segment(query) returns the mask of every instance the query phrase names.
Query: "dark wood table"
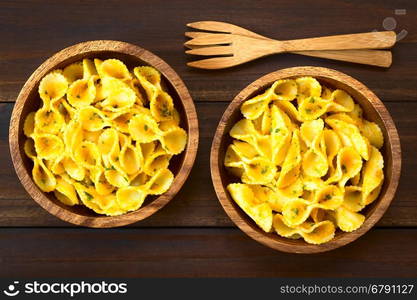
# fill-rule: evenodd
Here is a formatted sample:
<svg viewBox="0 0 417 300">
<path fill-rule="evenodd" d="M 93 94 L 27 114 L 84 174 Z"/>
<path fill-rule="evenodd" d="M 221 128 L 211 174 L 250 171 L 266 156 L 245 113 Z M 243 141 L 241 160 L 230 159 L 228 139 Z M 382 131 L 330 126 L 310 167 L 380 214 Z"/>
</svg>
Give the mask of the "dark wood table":
<svg viewBox="0 0 417 300">
<path fill-rule="evenodd" d="M 339 276 L 402 277 L 417 276 L 417 34 L 417 1 L 294 1 L 162 1 L 74 1 L 25 1 L 1 0 L 0 5 L 0 259 L 0 277 L 198 277 L 207 276 L 242 277 L 289 276 L 323 277 Z M 211 183 L 209 165 L 210 145 L 217 123 L 230 100 L 245 86 L 266 73 L 282 68 L 305 65 L 324 66 L 344 72 L 363 82 L 381 98 L 394 118 L 400 134 L 403 156 L 402 176 L 396 196 L 387 212 L 374 229 L 352 244 L 330 252 L 312 255 L 295 255 L 277 252 L 255 242 L 235 227 L 218 202 Z M 186 83 L 196 104 L 200 125 L 200 145 L 197 159 L 190 177 L 180 193 L 163 209 L 148 219 L 125 228 L 96 230 L 71 226 L 50 215 L 34 202 L 23 189 L 14 171 L 9 153 L 8 134 L 10 116 L 16 96 L 28 76 L 47 58 L 57 51 L 75 43 L 95 39 L 110 39 L 126 41 L 148 49 L 161 57 L 174 68 Z M 189 58 L 183 53 L 185 23 L 201 20 L 215 20 L 231 22 L 278 39 L 290 39 L 325 35 L 383 30 L 383 23 L 395 25 L 392 21 L 394 17 L 397 33 L 407 29 L 408 35 L 398 43 L 393 51 L 393 67 L 385 69 L 286 54 L 265 58 L 233 69 L 216 71 L 205 71 L 188 68 L 185 64 Z M 395 9 L 406 9 L 406 15 L 395 14 Z"/>
</svg>

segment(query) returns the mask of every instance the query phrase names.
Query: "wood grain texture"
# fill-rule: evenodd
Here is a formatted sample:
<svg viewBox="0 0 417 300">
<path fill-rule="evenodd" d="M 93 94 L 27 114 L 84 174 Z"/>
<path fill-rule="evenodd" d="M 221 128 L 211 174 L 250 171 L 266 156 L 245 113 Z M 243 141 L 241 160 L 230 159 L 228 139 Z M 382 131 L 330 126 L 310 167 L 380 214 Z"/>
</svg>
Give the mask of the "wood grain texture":
<svg viewBox="0 0 417 300">
<path fill-rule="evenodd" d="M 417 229 L 380 229 L 374 230 L 348 246 L 326 253 L 307 255 L 294 255 L 278 252 L 263 246 L 250 239 L 237 229 L 113 229 L 105 230 L 79 229 L 35 229 L 4 229 L 0 231 L 0 277 L 16 278 L 29 277 L 39 278 L 40 273 L 43 277 L 66 278 L 80 277 L 82 278 L 95 277 L 265 277 L 383 277 L 388 278 L 417 276 L 417 262 L 415 258 L 415 250 L 417 246 Z"/>
<path fill-rule="evenodd" d="M 230 101 L 244 86 L 265 74 L 277 69 L 301 65 L 313 65 L 337 69 L 362 81 L 384 101 L 414 101 L 417 97 L 415 89 L 417 85 L 417 56 L 412 54 L 417 52 L 417 31 L 413 30 L 416 26 L 417 1 L 396 0 L 387 2 L 375 0 L 363 2 L 321 0 L 317 2 L 284 0 L 277 3 L 272 0 L 264 1 L 260 4 L 251 0 L 233 1 L 211 0 L 190 5 L 188 0 L 170 1 L 156 0 L 149 3 L 133 0 L 120 1 L 110 0 L 99 4 L 95 1 L 74 1 L 70 0 L 54 1 L 5 0 L 1 2 L 0 21 L 0 35 L 2 39 L 2 46 L 0 50 L 0 69 L 8 71 L 0 73 L 0 101 L 14 101 L 23 84 L 32 72 L 47 58 L 57 51 L 71 45 L 82 41 L 100 39 L 110 39 L 121 40 L 137 44 L 161 57 L 178 72 L 189 87 L 195 101 Z M 388 71 L 372 67 L 364 67 L 352 64 L 288 54 L 268 57 L 228 70 L 208 71 L 191 69 L 185 63 L 193 59 L 184 54 L 183 44 L 186 40 L 184 34 L 187 23 L 202 20 L 217 20 L 233 23 L 274 39 L 297 39 L 301 38 L 378 30 L 384 30 L 382 23 L 386 17 L 394 17 L 397 22 L 396 32 L 408 29 L 408 35 L 396 45 L 393 51 L 393 59 L 394 63 Z M 406 15 L 394 15 L 397 8 L 406 9 Z"/>
<path fill-rule="evenodd" d="M 188 177 L 196 156 L 198 145 L 198 121 L 193 101 L 186 87 L 178 75 L 160 58 L 140 47 L 124 42 L 103 40 L 80 43 L 64 49 L 47 59 L 29 78 L 20 92 L 15 104 L 10 121 L 9 140 L 11 156 L 17 174 L 24 188 L 37 203 L 50 213 L 65 221 L 78 225 L 90 227 L 115 227 L 130 224 L 146 218 L 165 206 L 178 192 Z M 38 108 L 40 104 L 38 93 L 39 83 L 44 76 L 53 70 L 60 69 L 84 58 L 98 58 L 102 59 L 113 58 L 118 58 L 131 68 L 140 65 L 148 65 L 152 66 L 161 72 L 163 84 L 167 86 L 167 91 L 172 97 L 181 117 L 181 125 L 187 132 L 188 136 L 187 145 L 183 153 L 173 158 L 170 167 L 175 176 L 170 188 L 160 196 L 146 199 L 144 205 L 138 210 L 118 216 L 107 216 L 99 215 L 83 206 L 76 205 L 71 207 L 62 203 L 51 193 L 44 193 L 37 187 L 32 178 L 32 171 L 33 165 L 25 154 L 23 149 L 26 138 L 23 133 L 23 125 L 27 115 Z"/>
<path fill-rule="evenodd" d="M 383 104 L 376 95 L 364 85 L 348 75 L 330 69 L 314 67 L 296 67 L 276 71 L 262 77 L 245 87 L 233 100 L 227 108 L 222 117 L 216 130 L 211 149 L 210 162 L 211 173 L 214 187 L 219 200 L 226 212 L 235 224 L 252 238 L 265 245 L 277 250 L 295 253 L 314 253 L 332 250 L 350 243 L 368 231 L 383 215 L 394 197 L 399 181 L 401 169 L 401 148 L 398 133 L 392 118 Z M 227 147 L 231 144 L 230 130 L 242 117 L 240 109 L 243 102 L 261 93 L 271 86 L 274 81 L 282 79 L 302 77 L 305 76 L 312 76 L 322 83 L 334 88 L 342 89 L 352 96 L 355 101 L 362 107 L 365 118 L 378 124 L 384 134 L 384 146 L 380 149 L 384 159 L 384 182 L 378 199 L 364 209 L 365 221 L 360 228 L 350 233 L 337 231 L 335 237 L 329 242 L 319 245 L 309 244 L 302 240 L 294 240 L 281 237 L 274 232 L 266 233 L 241 209 L 231 197 L 226 188 L 228 184 L 236 182 L 236 178 L 229 173 L 224 166 L 224 160 Z"/>
<path fill-rule="evenodd" d="M 175 198 L 161 210 L 145 220 L 131 225 L 137 227 L 158 227 L 162 226 L 187 227 L 193 226 L 224 227 L 234 226 L 220 205 L 215 194 L 209 175 L 209 151 L 216 127 L 228 103 L 197 103 L 196 107 L 200 123 L 200 145 L 196 161 L 189 178 Z M 385 227 L 404 227 L 417 226 L 417 203 L 415 199 L 415 173 L 417 169 L 417 156 L 413 153 L 417 146 L 417 138 L 415 134 L 417 123 L 415 116 L 417 109 L 417 103 L 402 103 L 388 102 L 386 105 L 394 120 L 399 131 L 403 154 L 403 162 L 402 173 L 399 188 L 393 201 L 378 225 Z M 35 202 L 29 196 L 21 185 L 14 171 L 10 157 L 7 140 L 8 136 L 8 124 L 13 104 L 0 104 L 0 113 L 3 117 L 0 121 L 0 179 L 0 226 L 61 226 L 70 226 L 46 212 Z"/>
<path fill-rule="evenodd" d="M 286 0 L 242 1 L 207 0 L 203 2 L 184 0 L 171 1 L 157 0 L 150 2 L 134 0 L 83 1 L 63 0 L 2 0 L 0 4 L 0 102 L 11 102 L 0 105 L 0 252 L 0 276 L 31 276 L 36 277 L 69 276 L 92 277 L 109 276 L 145 277 L 190 276 L 311 276 L 317 277 L 416 276 L 416 239 L 417 215 L 416 186 L 417 112 L 417 33 L 416 29 L 417 2 L 408 0 L 379 1 Z M 398 191 L 391 205 L 377 225 L 385 229 L 373 229 L 354 243 L 327 253 L 297 256 L 274 251 L 250 239 L 238 229 L 216 228 L 234 226 L 219 204 L 209 177 L 209 150 L 216 126 L 227 105 L 243 87 L 267 73 L 283 68 L 301 65 L 321 66 L 340 70 L 365 83 L 384 102 L 395 121 L 400 134 L 403 153 L 403 171 Z M 164 59 L 183 79 L 197 105 L 201 137 L 197 160 L 189 179 L 176 197 L 161 210 L 146 219 L 122 229 L 95 230 L 57 228 L 71 225 L 49 214 L 33 201 L 20 184 L 12 166 L 8 144 L 8 127 L 13 103 L 25 81 L 40 64 L 58 50 L 79 42 L 99 39 L 123 40 L 144 47 Z M 263 35 L 279 40 L 383 30 L 382 21 L 388 17 L 394 17 L 397 23 L 395 31 L 408 30 L 408 35 L 393 48 L 393 65 L 388 70 L 290 54 L 271 56 L 227 70 L 205 71 L 187 67 L 186 63 L 192 59 L 184 54 L 186 24 L 197 20 L 218 20 L 237 24 Z M 406 15 L 395 15 L 395 9 L 406 9 Z M 33 226 L 38 228 L 5 228 L 3 227 Z M 168 230 L 161 227 L 176 227 Z M 199 227 L 195 229 L 177 227 Z"/>
</svg>

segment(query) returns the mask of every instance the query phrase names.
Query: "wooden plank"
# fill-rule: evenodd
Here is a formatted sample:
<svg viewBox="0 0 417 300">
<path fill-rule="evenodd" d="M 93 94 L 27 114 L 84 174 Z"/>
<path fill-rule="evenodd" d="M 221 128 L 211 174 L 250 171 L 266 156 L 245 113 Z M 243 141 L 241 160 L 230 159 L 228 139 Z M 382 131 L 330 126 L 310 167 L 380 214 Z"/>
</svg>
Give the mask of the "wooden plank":
<svg viewBox="0 0 417 300">
<path fill-rule="evenodd" d="M 197 109 L 200 125 L 200 142 L 198 154 L 194 167 L 188 180 L 183 188 L 175 198 L 159 212 L 147 219 L 132 226 L 217 226 L 227 227 L 233 225 L 220 206 L 212 186 L 209 169 L 209 159 L 211 142 L 217 124 L 226 107 L 226 103 L 197 103 Z M 29 197 L 20 184 L 12 166 L 8 145 L 8 127 L 12 104 L 0 104 L 0 151 L 0 190 L 0 226 L 70 226 L 50 215 L 34 202 Z M 415 199 L 415 171 L 417 167 L 417 157 L 414 152 L 417 147 L 417 138 L 415 134 L 417 127 L 417 120 L 414 115 L 417 110 L 417 103 L 395 103 L 389 102 L 387 106 L 395 121 L 399 130 L 403 154 L 403 169 L 399 187 L 396 196 L 387 212 L 378 224 L 380 226 L 417 226 L 417 203 Z"/>
<path fill-rule="evenodd" d="M 51 278 L 74 277 L 198 277 L 320 277 L 417 277 L 417 261 L 414 256 L 417 245 L 417 229 L 379 229 L 373 230 L 355 242 L 344 247 L 332 251 L 314 255 L 288 254 L 272 250 L 252 240 L 237 229 L 113 229 L 101 230 L 79 229 L 1 229 L 0 234 L 0 277 L 47 277 Z"/>
<path fill-rule="evenodd" d="M 79 2 L 69 0 L 57 1 L 21 1 L 5 0 L 0 3 L 0 35 L 2 42 L 0 55 L 0 101 L 7 102 L 14 101 L 24 82 L 41 62 L 58 50 L 81 41 L 97 39 L 111 39 L 127 41 L 143 47 L 162 57 L 178 72 L 190 89 L 195 101 L 229 101 L 246 85 L 265 74 L 286 67 L 312 65 L 333 68 L 346 73 L 362 81 L 385 101 L 415 101 L 417 80 L 417 56 L 413 55 L 417 49 L 417 32 L 411 30 L 416 27 L 417 2 L 400 0 L 387 2 L 371 1 L 358 3 L 324 0 L 317 2 L 283 0 L 278 3 L 272 0 L 259 2 L 246 0 L 238 3 L 218 0 L 204 2 L 204 8 L 194 5 L 190 5 L 188 1 L 172 1 L 154 0 L 151 5 L 144 2 L 129 0 L 122 3 L 116 0 Z M 376 30 L 383 30 L 382 22 L 389 17 L 395 17 L 397 24 L 395 31 L 408 30 L 408 35 L 397 44 L 393 52 L 393 66 L 388 70 L 289 54 L 285 54 L 261 59 L 229 70 L 207 71 L 193 69 L 186 66 L 186 62 L 197 59 L 185 55 L 183 44 L 186 40 L 183 34 L 187 30 L 185 23 L 202 20 L 216 20 L 234 23 L 270 37 L 281 39 L 291 39 L 348 33 L 355 33 Z M 395 15 L 395 9 L 406 9 L 406 15 Z M 112 11 L 111 18 L 108 11 Z M 252 14 L 256 10 L 256 17 Z"/>
</svg>

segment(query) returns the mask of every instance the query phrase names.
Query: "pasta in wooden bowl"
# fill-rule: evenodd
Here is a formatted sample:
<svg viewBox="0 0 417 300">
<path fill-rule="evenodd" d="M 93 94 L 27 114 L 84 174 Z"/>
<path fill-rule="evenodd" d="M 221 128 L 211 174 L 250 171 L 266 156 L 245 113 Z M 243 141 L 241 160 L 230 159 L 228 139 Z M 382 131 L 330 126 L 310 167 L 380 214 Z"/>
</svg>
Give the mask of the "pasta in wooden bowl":
<svg viewBox="0 0 417 300">
<path fill-rule="evenodd" d="M 46 209 L 64 220 L 77 224 L 94 227 L 110 227 L 124 225 L 144 218 L 159 209 L 175 195 L 187 177 L 195 157 L 198 136 L 195 112 L 191 99 L 185 87 L 173 70 L 159 59 L 143 49 L 126 43 L 109 41 L 86 42 L 65 49 L 47 61 L 34 74 L 22 90 L 13 113 L 10 137 L 12 149 L 19 146 L 19 151 L 12 157 L 16 167 L 22 158 L 26 173 L 17 168 L 18 174 L 29 193 Z M 64 54 L 65 58 L 57 64 L 53 62 Z M 39 190 L 46 193 L 39 198 Z M 39 188 L 34 190 L 33 183 Z"/>
<path fill-rule="evenodd" d="M 398 182 L 400 165 L 400 153 L 398 135 L 392 120 L 382 104 L 375 95 L 354 79 L 341 73 L 323 68 L 302 67 L 281 70 L 267 75 L 249 86 L 238 95 L 226 111 L 219 125 L 213 142 L 211 158 L 212 177 L 216 192 L 225 210 L 236 224 L 253 238 L 271 247 L 282 251 L 308 253 L 330 250 L 352 241 L 364 233 L 380 218 L 392 199 Z"/>
</svg>

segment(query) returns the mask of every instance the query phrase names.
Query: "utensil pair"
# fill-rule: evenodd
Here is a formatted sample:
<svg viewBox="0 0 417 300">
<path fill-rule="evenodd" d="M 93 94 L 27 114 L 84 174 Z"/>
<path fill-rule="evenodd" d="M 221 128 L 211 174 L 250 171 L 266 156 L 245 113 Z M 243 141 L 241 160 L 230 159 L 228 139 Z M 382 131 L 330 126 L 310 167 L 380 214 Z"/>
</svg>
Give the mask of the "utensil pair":
<svg viewBox="0 0 417 300">
<path fill-rule="evenodd" d="M 236 66 L 265 56 L 287 52 L 303 55 L 384 67 L 389 67 L 392 62 L 392 56 L 390 50 L 370 50 L 374 49 L 384 49 L 392 47 L 396 41 L 396 33 L 391 31 L 360 33 L 282 41 L 274 40 L 229 23 L 213 21 L 203 21 L 186 24 L 191 28 L 211 32 L 186 32 L 185 36 L 192 38 L 183 45 L 191 49 L 186 51 L 187 55 L 216 56 L 211 58 L 190 62 L 186 64 L 192 67 L 204 69 L 221 69 Z"/>
</svg>

